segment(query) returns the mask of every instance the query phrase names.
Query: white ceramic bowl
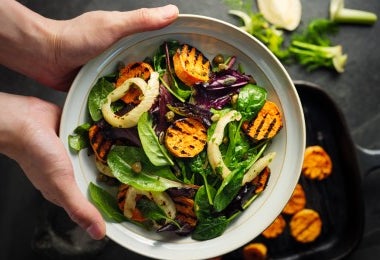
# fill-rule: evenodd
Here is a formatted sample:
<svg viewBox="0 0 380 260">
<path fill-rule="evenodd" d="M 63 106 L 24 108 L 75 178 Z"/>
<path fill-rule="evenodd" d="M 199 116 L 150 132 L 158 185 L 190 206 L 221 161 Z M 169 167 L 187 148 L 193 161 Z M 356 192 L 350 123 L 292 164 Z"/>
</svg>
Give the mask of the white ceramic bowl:
<svg viewBox="0 0 380 260">
<path fill-rule="evenodd" d="M 60 136 L 69 152 L 68 137 L 78 125 L 87 121 L 88 117 L 86 100 L 91 88 L 96 82 L 98 78 L 114 71 L 119 61 L 139 61 L 152 54 L 163 41 L 173 39 L 189 44 L 198 48 L 210 59 L 219 53 L 236 55 L 239 62 L 243 64 L 246 73 L 254 76 L 260 86 L 266 87 L 268 94 L 268 98 L 279 105 L 284 119 L 284 127 L 275 138 L 269 149 L 277 153 L 276 157 L 271 164 L 271 176 L 267 187 L 263 194 L 242 214 L 234 221 L 220 237 L 206 241 L 195 241 L 188 237 L 168 237 L 147 231 L 128 223 L 119 224 L 107 223 L 107 236 L 111 239 L 130 250 L 149 257 L 164 259 L 204 259 L 224 254 L 240 247 L 247 243 L 260 234 L 278 215 L 288 200 L 299 178 L 305 144 L 305 130 L 303 113 L 299 98 L 291 79 L 279 61 L 256 39 L 231 24 L 212 18 L 194 15 L 180 15 L 179 19 L 173 24 L 163 29 L 139 34 L 124 38 L 108 50 L 84 66 L 76 77 L 68 94 L 63 111 L 60 132 Z M 96 171 L 93 161 L 84 150 L 79 155 L 70 153 L 76 179 L 81 191 L 88 197 L 88 186 L 91 181 L 96 182 Z"/>
</svg>

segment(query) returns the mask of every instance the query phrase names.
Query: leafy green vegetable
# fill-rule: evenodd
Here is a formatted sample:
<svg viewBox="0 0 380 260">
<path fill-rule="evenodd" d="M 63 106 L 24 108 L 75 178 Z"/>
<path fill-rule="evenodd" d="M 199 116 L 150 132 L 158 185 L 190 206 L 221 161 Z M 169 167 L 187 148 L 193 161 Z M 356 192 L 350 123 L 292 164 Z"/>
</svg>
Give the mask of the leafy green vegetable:
<svg viewBox="0 0 380 260">
<path fill-rule="evenodd" d="M 165 213 L 154 201 L 147 199 L 143 197 L 137 201 L 136 206 L 141 212 L 144 217 L 150 220 L 157 222 L 163 221 L 167 221 L 171 222 L 179 227 L 178 223 L 171 219 L 167 217 Z"/>
<path fill-rule="evenodd" d="M 90 92 L 88 98 L 88 109 L 91 117 L 93 121 L 97 121 L 103 118 L 101 110 L 101 107 L 104 101 L 108 94 L 114 90 L 114 87 L 110 80 L 109 82 L 109 77 L 101 77 L 93 87 Z"/>
<path fill-rule="evenodd" d="M 195 204 L 195 213 L 197 217 L 198 220 L 201 219 L 209 217 L 213 214 L 213 209 L 214 211 L 212 204 L 208 199 L 211 195 L 212 200 L 216 193 L 215 189 L 211 186 L 210 187 L 210 195 L 208 190 L 207 189 L 206 185 L 202 185 L 198 190 L 195 196 L 194 202 Z"/>
<path fill-rule="evenodd" d="M 289 51 L 299 63 L 305 66 L 309 71 L 322 67 L 334 69 L 338 72 L 343 72 L 347 59 L 347 55 L 343 54 L 342 45 L 331 46 L 331 42 L 327 35 L 337 32 L 337 28 L 335 23 L 326 19 L 315 19 L 309 23 L 305 31 L 299 34 L 294 35 L 289 48 Z"/>
<path fill-rule="evenodd" d="M 152 122 L 147 111 L 139 118 L 137 126 L 139 137 L 146 155 L 149 159 L 152 164 L 156 166 L 160 166 L 175 165 L 165 147 L 159 143 L 159 141 L 152 127 Z"/>
<path fill-rule="evenodd" d="M 298 33 L 292 35 L 292 41 L 300 41 L 309 43 L 322 46 L 331 46 L 331 41 L 329 37 L 331 35 L 335 35 L 338 31 L 338 27 L 336 23 L 330 20 L 322 18 L 318 18 L 312 20 L 302 32 Z"/>
<path fill-rule="evenodd" d="M 254 36 L 267 46 L 278 58 L 282 59 L 286 59 L 289 54 L 287 49 L 282 48 L 284 41 L 283 31 L 279 30 L 274 26 L 269 24 L 265 19 L 261 13 L 257 13 L 249 12 L 248 14 L 242 11 L 238 10 L 230 10 L 229 13 L 230 14 L 237 16 L 242 19 L 243 23 L 242 29 Z"/>
<path fill-rule="evenodd" d="M 256 116 L 265 103 L 267 98 L 267 93 L 266 89 L 263 88 L 253 84 L 247 84 L 247 85 L 240 89 L 237 101 L 237 109 L 241 114 L 243 118 L 242 120 L 250 120 Z"/>
<path fill-rule="evenodd" d="M 88 131 L 91 126 L 89 123 L 85 123 L 75 128 L 72 135 L 71 133 L 68 137 L 69 146 L 73 151 L 78 152 L 83 149 L 88 147 L 89 143 Z"/>
<path fill-rule="evenodd" d="M 117 203 L 116 198 L 106 191 L 100 187 L 91 182 L 89 185 L 89 194 L 92 201 L 97 208 L 102 212 L 104 217 L 110 221 L 119 222 L 128 221 L 128 220 L 121 212 L 118 207 Z"/>
<path fill-rule="evenodd" d="M 214 201 L 214 207 L 217 212 L 219 212 L 225 209 L 229 204 L 236 196 L 241 188 L 242 184 L 243 177 L 245 172 L 244 169 L 238 168 L 233 171 L 224 179 L 215 196 Z"/>
<path fill-rule="evenodd" d="M 109 153 L 108 156 L 107 162 L 114 175 L 120 182 L 128 184 L 140 190 L 155 191 L 163 191 L 172 187 L 182 187 L 185 185 L 172 179 L 176 179 L 172 174 L 169 167 L 159 167 L 152 165 L 142 149 L 136 147 L 122 146 L 114 146 Z M 142 166 L 141 172 L 137 173 L 133 171 L 132 165 L 137 162 L 140 162 Z"/>
<path fill-rule="evenodd" d="M 339 72 L 344 72 L 344 68 L 347 60 L 347 55 L 342 53 L 342 45 L 332 46 L 323 46 L 297 41 L 293 41 L 291 46 L 289 50 L 296 58 L 301 64 L 306 66 L 309 71 L 314 70 L 321 67 L 332 68 Z"/>
<path fill-rule="evenodd" d="M 207 240 L 220 236 L 224 232 L 228 225 L 229 225 L 230 221 L 227 217 L 222 215 L 214 218 L 207 218 L 199 220 L 195 229 L 192 234 L 192 238 L 196 240 L 201 240 L 199 241 Z"/>
<path fill-rule="evenodd" d="M 283 32 L 268 22 L 260 12 L 254 13 L 251 8 L 247 9 L 242 9 L 243 4 L 237 5 L 236 2 L 248 2 L 246 1 L 236 1 L 231 0 L 227 1 L 231 7 L 240 6 L 238 10 L 229 10 L 229 14 L 239 17 L 243 22 L 242 29 L 254 36 L 263 43 L 281 60 L 287 63 L 297 62 L 306 67 L 309 72 L 322 67 L 332 69 L 340 73 L 344 72 L 344 68 L 347 61 L 348 56 L 343 53 L 343 49 L 341 45 L 332 46 L 331 42 L 327 35 L 332 33 L 337 32 L 336 22 L 339 22 L 339 11 L 343 4 L 343 0 L 332 0 L 330 12 L 332 17 L 330 20 L 317 18 L 311 21 L 305 30 L 300 34 L 293 34 L 289 46 L 284 46 L 285 39 Z M 349 13 L 352 14 L 352 22 L 356 19 L 357 22 L 370 23 L 375 21 L 377 17 L 369 14 L 357 13 L 358 17 L 354 18 L 355 15 L 352 11 L 346 13 L 344 9 L 341 14 L 342 19 L 341 22 L 345 19 L 349 20 Z"/>
</svg>

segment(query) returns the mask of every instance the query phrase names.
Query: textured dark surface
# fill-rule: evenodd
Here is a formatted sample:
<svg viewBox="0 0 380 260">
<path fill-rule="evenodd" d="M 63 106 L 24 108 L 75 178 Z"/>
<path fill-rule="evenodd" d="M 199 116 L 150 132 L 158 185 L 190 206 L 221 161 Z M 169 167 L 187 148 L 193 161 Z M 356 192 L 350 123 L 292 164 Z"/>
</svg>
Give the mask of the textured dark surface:
<svg viewBox="0 0 380 260">
<path fill-rule="evenodd" d="M 380 59 L 379 43 L 380 21 L 373 26 L 363 26 L 345 25 L 340 27 L 339 34 L 334 37 L 334 43 L 341 43 L 349 57 L 345 72 L 339 75 L 333 72 L 322 70 L 309 73 L 299 66 L 286 66 L 292 79 L 310 81 L 320 86 L 339 107 L 345 119 L 350 134 L 355 144 L 372 150 L 364 152 L 357 152 L 362 178 L 361 186 L 365 209 L 364 233 L 360 243 L 348 259 L 378 259 L 380 255 L 380 200 L 380 170 L 372 167 L 380 164 L 380 157 L 375 150 L 380 150 L 380 75 L 379 71 Z M 68 257 L 63 254 L 58 254 L 57 251 L 64 252 L 65 243 L 54 243 L 59 250 L 52 248 L 51 239 L 56 237 L 51 235 L 54 230 L 58 233 L 71 228 L 64 213 L 59 209 L 47 203 L 27 180 L 16 163 L 0 154 L 0 168 L 2 179 L 0 183 L 0 208 L 0 259 L 145 259 L 122 248 L 110 241 L 104 241 L 91 244 L 87 237 L 74 229 L 72 236 L 83 245 L 83 249 L 69 249 L 72 254 L 77 252 L 77 256 Z M 44 16 L 56 19 L 69 19 L 86 11 L 99 9 L 108 10 L 130 10 L 142 7 L 151 7 L 169 3 L 176 3 L 182 13 L 191 13 L 205 15 L 221 19 L 237 25 L 238 21 L 227 14 L 228 7 L 220 0 L 145 1 L 145 0 L 136 1 L 66 0 L 33 1 L 21 0 L 22 3 Z M 0 66 L 0 91 L 36 96 L 63 105 L 66 94 L 53 91 L 5 68 Z M 327 17 L 329 0 L 302 0 L 303 10 L 301 29 L 310 20 L 317 17 Z M 380 0 L 345 0 L 347 7 L 373 11 L 380 16 Z"/>
</svg>

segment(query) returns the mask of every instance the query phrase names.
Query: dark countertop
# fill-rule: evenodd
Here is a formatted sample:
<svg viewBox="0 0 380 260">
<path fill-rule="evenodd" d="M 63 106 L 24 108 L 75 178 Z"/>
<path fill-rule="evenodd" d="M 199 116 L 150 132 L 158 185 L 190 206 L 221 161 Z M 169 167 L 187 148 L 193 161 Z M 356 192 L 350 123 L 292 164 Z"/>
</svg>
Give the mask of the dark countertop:
<svg viewBox="0 0 380 260">
<path fill-rule="evenodd" d="M 312 82 L 320 86 L 338 105 L 343 114 L 353 141 L 356 145 L 370 150 L 356 149 L 361 171 L 363 196 L 365 207 L 365 220 L 363 236 L 357 248 L 349 255 L 348 259 L 378 259 L 380 255 L 380 199 L 380 169 L 375 167 L 380 165 L 380 101 L 380 75 L 379 71 L 380 52 L 377 48 L 380 44 L 380 20 L 374 26 L 341 25 L 339 33 L 333 38 L 334 43 L 340 43 L 349 57 L 345 72 L 341 74 L 324 70 L 319 70 L 311 73 L 297 65 L 285 66 L 293 80 L 303 80 Z M 49 259 L 53 257 L 57 259 L 99 259 L 103 257 L 109 259 L 144 259 L 108 241 L 89 246 L 99 256 L 83 258 L 65 258 L 48 249 L 48 239 L 41 230 L 46 230 L 46 219 L 54 219 L 56 228 L 67 228 L 59 219 L 65 219 L 65 215 L 54 206 L 46 202 L 25 177 L 16 163 L 0 154 L 0 166 L 2 178 L 0 185 L 1 204 L 0 229 L 0 259 Z M 221 0 L 213 0 L 191 1 L 187 0 L 171 1 L 158 0 L 154 1 L 128 1 L 72 0 L 63 2 L 59 0 L 42 1 L 22 0 L 21 2 L 44 16 L 57 19 L 68 19 L 87 11 L 99 9 L 108 10 L 129 10 L 141 7 L 151 7 L 172 2 L 179 7 L 181 13 L 191 13 L 205 15 L 221 19 L 237 25 L 237 20 L 227 14 L 228 8 Z M 0 91 L 36 96 L 63 105 L 66 95 L 62 93 L 53 91 L 7 69 L 0 66 Z M 329 0 L 302 0 L 303 11 L 301 28 L 311 19 L 319 17 L 327 17 Z M 346 0 L 346 6 L 355 9 L 370 10 L 380 16 L 380 0 Z"/>
</svg>

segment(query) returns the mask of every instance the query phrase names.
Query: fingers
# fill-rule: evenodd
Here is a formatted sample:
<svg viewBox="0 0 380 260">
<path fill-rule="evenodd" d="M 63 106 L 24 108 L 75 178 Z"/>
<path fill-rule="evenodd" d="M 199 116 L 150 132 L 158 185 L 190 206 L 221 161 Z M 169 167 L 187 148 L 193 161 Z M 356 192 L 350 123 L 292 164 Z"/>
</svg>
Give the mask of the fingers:
<svg viewBox="0 0 380 260">
<path fill-rule="evenodd" d="M 179 12 L 178 8 L 173 5 L 166 5 L 166 6 L 154 8 L 144 8 L 132 11 L 120 13 L 124 16 L 125 22 L 125 27 L 127 31 L 123 32 L 127 35 L 138 32 L 142 32 L 142 31 L 158 29 L 166 26 L 173 22 L 178 16 Z"/>
<path fill-rule="evenodd" d="M 14 105 L 14 110 L 18 112 L 13 115 L 13 122 L 22 121 L 20 124 L 14 124 L 13 134 L 18 134 L 12 140 L 14 144 L 12 145 L 18 147 L 12 150 L 8 155 L 17 161 L 34 186 L 39 190 L 46 199 L 59 206 L 65 209 L 71 219 L 88 232 L 91 237 L 95 239 L 102 239 L 105 235 L 105 224 L 101 215 L 98 211 L 87 199 L 82 193 L 79 188 L 74 177 L 72 164 L 65 148 L 62 142 L 57 135 L 57 131 L 60 115 L 60 109 L 56 106 L 45 101 L 35 98 L 28 98 L 9 95 L 5 97 L 11 105 L 8 109 L 11 109 Z M 0 94 L 0 101 L 4 101 Z M 18 116 L 22 119 L 17 120 Z"/>
<path fill-rule="evenodd" d="M 75 184 L 70 187 L 65 187 L 66 191 L 70 191 L 70 192 L 63 202 L 63 207 L 68 214 L 71 219 L 85 230 L 94 239 L 98 240 L 104 238 L 106 232 L 106 228 L 105 223 L 101 215 L 97 209 L 86 199 Z"/>
</svg>

